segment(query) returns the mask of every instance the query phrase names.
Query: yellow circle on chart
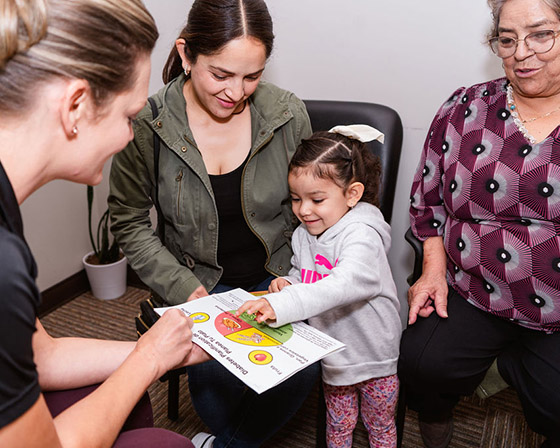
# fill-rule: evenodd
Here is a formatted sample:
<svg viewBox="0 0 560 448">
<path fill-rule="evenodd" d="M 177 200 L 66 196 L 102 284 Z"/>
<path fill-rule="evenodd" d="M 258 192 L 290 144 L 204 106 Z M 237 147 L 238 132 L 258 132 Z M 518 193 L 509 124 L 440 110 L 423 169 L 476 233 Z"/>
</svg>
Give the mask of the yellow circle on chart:
<svg viewBox="0 0 560 448">
<path fill-rule="evenodd" d="M 273 358 L 271 354 L 268 352 L 261 350 L 256 350 L 249 353 L 249 360 L 255 364 L 259 365 L 263 365 L 267 364 L 271 362 Z"/>
<path fill-rule="evenodd" d="M 194 313 L 189 316 L 193 319 L 193 320 L 195 324 L 198 323 L 200 323 L 208 321 L 210 317 L 209 316 L 208 314 L 199 312 L 200 313 Z"/>
</svg>

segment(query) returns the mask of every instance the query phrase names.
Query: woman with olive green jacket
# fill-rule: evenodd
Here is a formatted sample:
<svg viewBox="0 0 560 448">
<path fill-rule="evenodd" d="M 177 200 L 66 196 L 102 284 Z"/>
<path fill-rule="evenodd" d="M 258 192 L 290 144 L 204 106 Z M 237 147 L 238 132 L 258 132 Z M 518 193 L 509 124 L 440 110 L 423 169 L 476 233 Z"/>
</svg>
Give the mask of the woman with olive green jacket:
<svg viewBox="0 0 560 448">
<path fill-rule="evenodd" d="M 222 269 L 217 259 L 220 226 L 217 207 L 209 175 L 188 124 L 185 99 L 182 92 L 186 77 L 181 75 L 169 83 L 153 97 L 159 110 L 154 120 L 149 103 L 140 113 L 134 123 L 134 140 L 121 152 L 114 157 L 111 171 L 109 204 L 112 222 L 112 231 L 133 268 L 142 280 L 169 304 L 178 304 L 186 301 L 193 291 L 202 285 L 209 292 L 221 281 Z M 248 101 L 251 114 L 252 145 L 241 175 L 241 204 L 244 217 L 249 228 L 263 245 L 266 256 L 263 272 L 268 275 L 285 275 L 289 272 L 291 252 L 289 241 L 294 225 L 290 208 L 287 181 L 287 167 L 292 155 L 302 138 L 310 137 L 312 131 L 304 104 L 296 96 L 262 80 Z M 165 242 L 161 241 L 152 227 L 149 212 L 154 204 L 155 191 L 154 158 L 154 131 L 160 139 L 158 198 L 162 210 Z"/>
</svg>

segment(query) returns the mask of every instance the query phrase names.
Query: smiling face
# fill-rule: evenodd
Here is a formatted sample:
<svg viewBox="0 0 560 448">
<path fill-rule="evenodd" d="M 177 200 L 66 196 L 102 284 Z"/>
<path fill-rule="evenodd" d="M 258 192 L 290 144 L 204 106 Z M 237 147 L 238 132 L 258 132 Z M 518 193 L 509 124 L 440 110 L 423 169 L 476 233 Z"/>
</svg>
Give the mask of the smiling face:
<svg viewBox="0 0 560 448">
<path fill-rule="evenodd" d="M 213 118 L 222 119 L 227 119 L 235 112 L 241 110 L 243 104 L 256 90 L 266 63 L 266 48 L 259 40 L 249 37 L 243 37 L 231 41 L 218 53 L 210 55 L 199 55 L 195 63 L 191 65 L 184 53 L 184 46 L 178 46 L 179 53 L 182 57 L 184 65 L 188 65 L 191 70 L 190 82 L 186 83 L 187 97 L 195 100 L 201 108 Z"/>
<path fill-rule="evenodd" d="M 560 43 L 556 42 L 551 50 L 547 53 L 537 54 L 527 48 L 523 41 L 519 41 L 516 51 L 512 56 L 503 59 L 504 72 L 517 93 L 526 97 L 550 97 L 560 93 Z M 543 0 L 508 0 L 502 8 L 499 20 L 498 34 L 516 39 L 522 39 L 529 34 L 541 30 L 551 30 L 556 31 L 560 30 L 560 22 L 556 13 Z"/>
<path fill-rule="evenodd" d="M 346 192 L 332 180 L 315 177 L 310 169 L 303 168 L 289 173 L 288 180 L 292 202 L 292 209 L 297 218 L 303 223 L 311 235 L 319 236 L 339 221 L 350 209 L 356 202 L 350 190 Z"/>
</svg>

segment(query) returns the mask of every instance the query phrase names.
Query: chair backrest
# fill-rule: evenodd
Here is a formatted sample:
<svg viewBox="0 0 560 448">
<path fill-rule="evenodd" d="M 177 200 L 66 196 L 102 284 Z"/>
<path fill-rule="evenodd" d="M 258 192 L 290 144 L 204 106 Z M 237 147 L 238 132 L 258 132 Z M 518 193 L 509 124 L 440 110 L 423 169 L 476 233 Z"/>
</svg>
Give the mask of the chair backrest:
<svg viewBox="0 0 560 448">
<path fill-rule="evenodd" d="M 366 124 L 376 128 L 385 134 L 385 140 L 384 144 L 374 141 L 366 144 L 371 151 L 380 158 L 383 170 L 380 197 L 380 208 L 387 222 L 390 223 L 392 215 L 394 196 L 402 144 L 403 132 L 402 122 L 397 112 L 389 107 L 379 104 L 360 102 L 332 101 L 316 100 L 304 100 L 310 118 L 313 131 L 328 130 L 337 125 L 360 124 Z"/>
</svg>

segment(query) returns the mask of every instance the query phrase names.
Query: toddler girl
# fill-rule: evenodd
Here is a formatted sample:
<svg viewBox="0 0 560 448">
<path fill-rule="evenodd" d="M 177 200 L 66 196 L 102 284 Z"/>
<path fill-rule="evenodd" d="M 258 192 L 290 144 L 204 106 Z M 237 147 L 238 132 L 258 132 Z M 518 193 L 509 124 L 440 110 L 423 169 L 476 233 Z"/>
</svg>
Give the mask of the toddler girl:
<svg viewBox="0 0 560 448">
<path fill-rule="evenodd" d="M 322 359 L 322 371 L 327 409 L 327 442 L 329 447 L 352 447 L 352 432 L 357 422 L 360 402 L 362 419 L 368 431 L 370 447 L 396 447 L 395 409 L 398 396 L 398 380 L 396 374 L 399 343 L 402 330 L 396 289 L 386 255 L 390 246 L 390 229 L 377 206 L 381 170 L 379 162 L 362 143 L 384 135 L 366 125 L 338 126 L 327 132 L 318 132 L 302 142 L 290 163 L 288 176 L 293 212 L 301 222 L 292 237 L 293 257 L 289 276 L 273 279 L 267 295 L 260 299 L 246 302 L 236 313 L 257 313 L 257 320 L 276 327 L 292 322 L 307 319 L 311 325 L 346 344 L 346 349 Z"/>
</svg>

